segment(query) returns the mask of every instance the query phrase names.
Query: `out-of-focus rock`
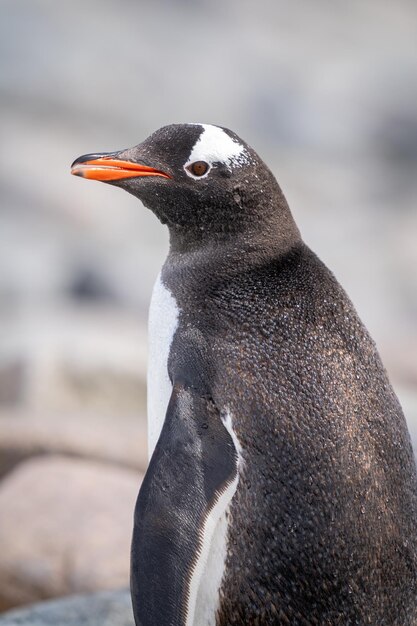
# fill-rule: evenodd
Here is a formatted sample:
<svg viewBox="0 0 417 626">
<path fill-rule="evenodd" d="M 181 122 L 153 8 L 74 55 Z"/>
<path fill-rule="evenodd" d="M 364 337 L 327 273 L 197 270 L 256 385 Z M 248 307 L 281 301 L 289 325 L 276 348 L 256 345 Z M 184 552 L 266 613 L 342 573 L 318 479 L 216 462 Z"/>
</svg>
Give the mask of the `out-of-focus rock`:
<svg viewBox="0 0 417 626">
<path fill-rule="evenodd" d="M 0 610 L 49 598 L 68 594 L 117 588 L 128 585 L 130 545 L 134 505 L 142 477 L 140 473 L 103 464 L 55 456 L 30 460 L 20 465 L 0 483 Z"/>
<path fill-rule="evenodd" d="M 19 404 L 23 401 L 25 385 L 25 369 L 23 359 L 2 362 L 0 365 L 0 405 L 14 405 Z"/>
<path fill-rule="evenodd" d="M 36 604 L 26 609 L 15 610 L 3 615 L 0 619 L 0 626 L 134 626 L 130 595 L 129 590 L 119 590 L 121 591 L 103 592 L 78 596 Z"/>
<path fill-rule="evenodd" d="M 44 454 L 61 454 L 107 462 L 144 471 L 148 463 L 147 451 L 146 421 L 144 415 L 111 417 L 88 414 L 60 414 L 46 415 L 42 413 L 12 412 L 0 411 L 0 477 L 7 473 L 18 463 L 33 456 Z"/>
</svg>

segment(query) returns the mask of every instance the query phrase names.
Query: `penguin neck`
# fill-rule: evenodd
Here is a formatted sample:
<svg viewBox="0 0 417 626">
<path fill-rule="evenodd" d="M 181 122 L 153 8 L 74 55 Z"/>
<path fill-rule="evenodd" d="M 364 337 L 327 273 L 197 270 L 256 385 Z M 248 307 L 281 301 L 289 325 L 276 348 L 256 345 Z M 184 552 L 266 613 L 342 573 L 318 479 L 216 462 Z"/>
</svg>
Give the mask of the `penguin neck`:
<svg viewBox="0 0 417 626">
<path fill-rule="evenodd" d="M 233 269 L 256 267 L 285 255 L 302 242 L 300 233 L 289 210 L 270 215 L 270 219 L 257 219 L 248 224 L 244 228 L 214 231 L 210 229 L 189 229 L 185 227 L 170 227 L 170 247 L 167 262 L 180 267 L 205 265 L 208 261 L 212 266 L 213 271 L 225 269 L 229 273 L 233 273 Z"/>
</svg>

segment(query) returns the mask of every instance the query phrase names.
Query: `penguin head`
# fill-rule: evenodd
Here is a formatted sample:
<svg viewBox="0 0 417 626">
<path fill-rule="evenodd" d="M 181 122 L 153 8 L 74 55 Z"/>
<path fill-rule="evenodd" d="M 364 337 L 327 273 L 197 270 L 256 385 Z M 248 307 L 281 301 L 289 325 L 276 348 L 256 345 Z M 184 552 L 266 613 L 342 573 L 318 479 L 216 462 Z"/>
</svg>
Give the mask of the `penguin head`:
<svg viewBox="0 0 417 626">
<path fill-rule="evenodd" d="M 168 225 L 172 235 L 185 239 L 198 239 L 214 237 L 225 237 L 254 228 L 260 229 L 266 218 L 283 219 L 293 234 L 298 231 L 293 223 L 287 204 L 279 186 L 271 172 L 253 149 L 230 130 L 216 126 L 204 124 L 175 124 L 161 128 L 135 147 L 117 152 L 84 155 L 72 163 L 72 174 L 86 178 L 103 181 L 122 188 L 139 198 L 145 206 L 154 212 L 161 222 Z"/>
</svg>

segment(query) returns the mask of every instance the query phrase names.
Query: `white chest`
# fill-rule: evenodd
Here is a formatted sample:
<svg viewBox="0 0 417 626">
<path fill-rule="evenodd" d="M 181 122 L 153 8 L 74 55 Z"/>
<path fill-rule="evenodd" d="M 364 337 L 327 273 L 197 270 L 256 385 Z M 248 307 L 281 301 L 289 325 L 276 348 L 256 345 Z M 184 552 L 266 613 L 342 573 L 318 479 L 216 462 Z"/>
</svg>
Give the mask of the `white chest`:
<svg viewBox="0 0 417 626">
<path fill-rule="evenodd" d="M 172 390 L 172 386 L 168 375 L 167 364 L 172 340 L 178 325 L 179 310 L 175 300 L 171 293 L 164 285 L 159 274 L 154 287 L 150 305 L 148 327 L 149 347 L 147 389 L 148 419 L 148 454 L 150 459 L 160 435 L 164 421 L 169 400 Z"/>
</svg>

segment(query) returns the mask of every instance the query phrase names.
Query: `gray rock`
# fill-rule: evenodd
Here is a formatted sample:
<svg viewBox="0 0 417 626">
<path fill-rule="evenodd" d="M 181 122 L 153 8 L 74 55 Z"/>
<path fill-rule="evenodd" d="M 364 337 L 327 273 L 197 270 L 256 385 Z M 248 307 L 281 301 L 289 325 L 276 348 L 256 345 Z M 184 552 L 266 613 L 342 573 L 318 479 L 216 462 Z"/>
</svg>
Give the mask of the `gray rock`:
<svg viewBox="0 0 417 626">
<path fill-rule="evenodd" d="M 0 405 L 16 405 L 21 403 L 23 399 L 25 386 L 25 368 L 23 359 L 18 359 L 10 361 L 7 360 L 0 364 Z"/>
<path fill-rule="evenodd" d="M 46 454 L 62 454 L 73 457 L 78 457 L 101 461 L 144 471 L 147 465 L 147 445 L 145 415 L 121 415 L 113 417 L 80 412 L 60 414 L 56 412 L 49 414 L 44 412 L 12 411 L 2 410 L 0 414 L 0 478 L 22 461 L 34 456 Z"/>
<path fill-rule="evenodd" d="M 118 588 L 128 585 L 130 546 L 134 505 L 141 480 L 141 473 L 90 461 L 74 460 L 58 456 L 33 459 L 21 464 L 0 483 L 0 610 L 49 598 L 76 593 Z"/>
<path fill-rule="evenodd" d="M 25 609 L 11 611 L 0 617 L 0 626 L 134 626 L 130 595 L 128 590 L 105 592 L 76 596 L 63 599 L 36 604 Z"/>
</svg>

